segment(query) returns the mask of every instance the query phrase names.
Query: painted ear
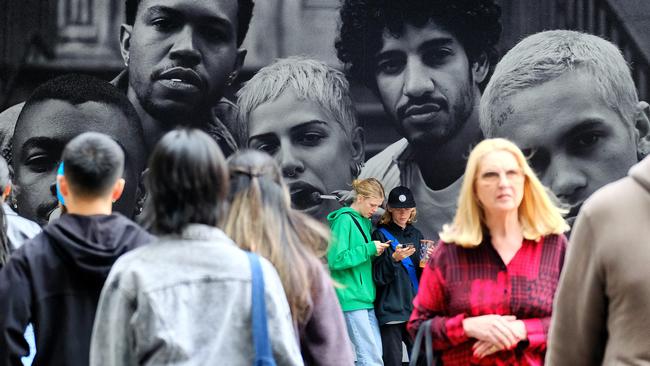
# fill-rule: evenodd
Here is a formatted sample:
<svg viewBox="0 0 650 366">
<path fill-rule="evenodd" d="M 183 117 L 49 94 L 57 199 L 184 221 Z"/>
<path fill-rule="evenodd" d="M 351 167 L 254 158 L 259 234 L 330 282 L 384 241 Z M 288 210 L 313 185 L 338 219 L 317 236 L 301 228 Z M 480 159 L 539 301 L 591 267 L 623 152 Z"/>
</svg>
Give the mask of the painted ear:
<svg viewBox="0 0 650 366">
<path fill-rule="evenodd" d="M 362 127 L 358 126 L 351 133 L 350 140 L 351 138 L 351 145 L 352 159 L 350 163 L 351 169 L 352 179 L 358 177 L 364 164 L 365 158 L 365 132 Z"/>
<path fill-rule="evenodd" d="M 233 67 L 233 71 L 230 73 L 229 78 L 230 83 L 232 83 L 237 77 L 243 66 L 247 53 L 247 49 L 243 48 L 238 48 L 234 66 Z"/>
<path fill-rule="evenodd" d="M 646 157 L 650 152 L 650 121 L 648 117 L 648 112 L 650 112 L 650 105 L 644 101 L 640 101 L 636 107 L 635 120 L 634 122 L 637 147 L 637 157 L 639 161 Z"/>
<path fill-rule="evenodd" d="M 472 66 L 473 79 L 476 84 L 481 84 L 486 78 L 489 72 L 490 64 L 486 53 L 482 53 L 474 62 Z"/>
<path fill-rule="evenodd" d="M 122 24 L 120 27 L 120 50 L 125 66 L 129 67 L 128 66 L 129 62 L 130 46 L 130 40 L 133 27 L 132 25 Z"/>
</svg>

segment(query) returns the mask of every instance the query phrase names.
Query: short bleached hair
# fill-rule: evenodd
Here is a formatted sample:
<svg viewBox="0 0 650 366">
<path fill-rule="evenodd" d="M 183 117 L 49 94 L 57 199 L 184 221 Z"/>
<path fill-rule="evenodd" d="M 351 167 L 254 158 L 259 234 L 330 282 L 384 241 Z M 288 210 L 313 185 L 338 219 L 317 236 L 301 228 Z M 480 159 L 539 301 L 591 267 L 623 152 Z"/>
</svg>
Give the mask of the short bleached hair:
<svg viewBox="0 0 650 366">
<path fill-rule="evenodd" d="M 440 237 L 445 243 L 453 243 L 465 247 L 474 247 L 480 245 L 483 240 L 483 232 L 487 230 L 485 213 L 481 206 L 475 191 L 475 183 L 478 177 L 480 163 L 487 154 L 497 151 L 504 151 L 513 155 L 524 175 L 524 189 L 523 198 L 518 209 L 518 215 L 525 239 L 536 240 L 543 236 L 562 233 L 570 229 L 562 215 L 568 211 L 558 207 L 552 193 L 544 187 L 530 167 L 525 157 L 519 148 L 511 141 L 501 138 L 482 140 L 471 152 L 467 164 L 458 200 L 458 207 L 452 223 L 444 225 Z"/>
<path fill-rule="evenodd" d="M 485 137 L 495 137 L 499 116 L 507 104 L 507 98 L 519 91 L 538 86 L 561 76 L 570 71 L 579 71 L 593 79 L 593 84 L 584 87 L 595 88 L 605 104 L 619 115 L 630 128 L 634 127 L 636 108 L 639 100 L 630 69 L 618 47 L 612 43 L 598 36 L 569 30 L 552 30 L 534 34 L 525 38 L 506 53 L 497 65 L 480 101 L 480 125 Z"/>
<path fill-rule="evenodd" d="M 349 84 L 344 74 L 322 62 L 297 56 L 277 60 L 273 63 L 259 70 L 237 93 L 237 103 L 239 110 L 237 128 L 241 146 L 246 146 L 248 137 L 248 123 L 250 115 L 256 108 L 263 104 L 274 101 L 290 88 L 299 98 L 316 103 L 337 123 L 341 126 L 348 139 L 352 142 L 353 131 L 359 126 L 352 100 L 350 95 Z"/>
</svg>

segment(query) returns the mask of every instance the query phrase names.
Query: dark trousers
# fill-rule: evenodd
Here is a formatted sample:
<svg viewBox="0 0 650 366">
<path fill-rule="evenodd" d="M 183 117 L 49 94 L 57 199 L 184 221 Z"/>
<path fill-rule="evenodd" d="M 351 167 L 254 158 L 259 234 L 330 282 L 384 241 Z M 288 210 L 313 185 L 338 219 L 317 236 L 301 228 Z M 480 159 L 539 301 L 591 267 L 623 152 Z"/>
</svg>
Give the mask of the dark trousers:
<svg viewBox="0 0 650 366">
<path fill-rule="evenodd" d="M 410 356 L 411 352 L 412 346 L 412 341 L 406 329 L 406 321 L 405 323 L 380 325 L 380 331 L 382 342 L 384 366 L 402 366 L 402 361 L 403 357 L 402 350 L 402 342 L 404 342 Z"/>
</svg>

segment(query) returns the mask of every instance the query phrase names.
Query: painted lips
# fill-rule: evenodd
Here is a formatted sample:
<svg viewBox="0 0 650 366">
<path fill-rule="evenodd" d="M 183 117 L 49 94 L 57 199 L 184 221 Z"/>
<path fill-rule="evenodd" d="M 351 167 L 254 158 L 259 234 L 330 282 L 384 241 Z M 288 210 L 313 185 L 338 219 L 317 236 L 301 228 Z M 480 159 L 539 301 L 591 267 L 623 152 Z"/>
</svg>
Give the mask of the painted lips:
<svg viewBox="0 0 650 366">
<path fill-rule="evenodd" d="M 293 206 L 297 209 L 302 210 L 306 210 L 318 206 L 322 203 L 322 199 L 320 199 L 321 191 L 312 185 L 302 181 L 298 181 L 289 184 L 290 193 Z"/>
<path fill-rule="evenodd" d="M 157 78 L 163 85 L 171 89 L 183 90 L 194 91 L 192 90 L 198 91 L 205 88 L 203 80 L 197 72 L 191 69 L 180 67 L 173 67 L 175 68 L 168 69 L 159 74 Z"/>
<path fill-rule="evenodd" d="M 442 106 L 437 103 L 425 103 L 427 104 L 411 105 L 407 106 L 402 114 L 405 121 L 416 123 L 428 122 L 435 118 L 438 113 L 442 110 Z"/>
</svg>

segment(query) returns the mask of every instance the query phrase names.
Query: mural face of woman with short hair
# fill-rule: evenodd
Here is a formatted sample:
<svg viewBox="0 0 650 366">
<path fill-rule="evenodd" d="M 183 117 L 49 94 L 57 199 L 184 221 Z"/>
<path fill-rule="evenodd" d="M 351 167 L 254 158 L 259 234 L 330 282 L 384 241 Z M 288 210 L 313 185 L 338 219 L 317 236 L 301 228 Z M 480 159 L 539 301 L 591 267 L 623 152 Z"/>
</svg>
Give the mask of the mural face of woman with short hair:
<svg viewBox="0 0 650 366">
<path fill-rule="evenodd" d="M 240 137 L 248 147 L 266 152 L 275 158 L 290 189 L 293 206 L 298 209 L 324 222 L 327 214 L 340 207 L 336 200 L 321 199 L 321 195 L 329 195 L 336 190 L 349 190 L 352 180 L 359 175 L 364 157 L 363 130 L 358 125 L 349 92 L 349 86 L 343 74 L 321 62 L 302 58 L 293 57 L 279 60 L 259 71 L 238 93 Z"/>
</svg>

